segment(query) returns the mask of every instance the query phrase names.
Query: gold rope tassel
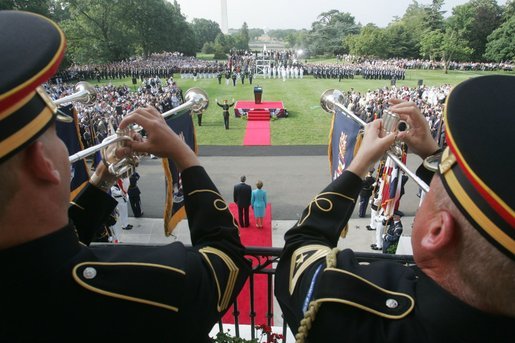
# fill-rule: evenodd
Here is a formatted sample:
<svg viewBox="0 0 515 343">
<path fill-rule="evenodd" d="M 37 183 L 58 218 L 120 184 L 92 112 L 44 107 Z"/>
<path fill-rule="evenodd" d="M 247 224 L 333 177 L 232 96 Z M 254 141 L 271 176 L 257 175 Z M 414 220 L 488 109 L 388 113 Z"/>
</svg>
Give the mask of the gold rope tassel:
<svg viewBox="0 0 515 343">
<path fill-rule="evenodd" d="M 356 137 L 356 142 L 354 147 L 354 151 L 353 153 L 355 157 L 357 153 L 358 152 L 362 142 L 364 134 L 364 130 L 362 128 L 358 133 Z"/>
<path fill-rule="evenodd" d="M 297 343 L 304 343 L 312 326 L 312 324 L 321 305 L 321 303 L 319 303 L 315 300 L 316 301 L 311 301 L 306 312 L 304 314 L 304 318 L 301 320 L 298 332 L 295 337 Z M 336 266 L 337 260 L 336 256 L 339 252 L 339 248 L 333 248 L 330 253 L 326 257 L 326 268 L 332 268 Z"/>
</svg>

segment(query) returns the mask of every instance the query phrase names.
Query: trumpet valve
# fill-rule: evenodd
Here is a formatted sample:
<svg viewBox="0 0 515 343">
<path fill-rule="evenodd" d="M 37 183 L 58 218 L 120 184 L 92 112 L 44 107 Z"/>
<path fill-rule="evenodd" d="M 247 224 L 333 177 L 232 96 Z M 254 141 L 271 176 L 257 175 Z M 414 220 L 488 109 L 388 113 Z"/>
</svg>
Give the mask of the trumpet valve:
<svg viewBox="0 0 515 343">
<path fill-rule="evenodd" d="M 395 113 L 388 110 L 385 110 L 383 114 L 382 121 L 382 129 L 385 134 L 389 134 L 396 131 L 407 131 L 410 129 L 410 125 L 405 121 L 400 119 L 399 114 Z"/>
</svg>

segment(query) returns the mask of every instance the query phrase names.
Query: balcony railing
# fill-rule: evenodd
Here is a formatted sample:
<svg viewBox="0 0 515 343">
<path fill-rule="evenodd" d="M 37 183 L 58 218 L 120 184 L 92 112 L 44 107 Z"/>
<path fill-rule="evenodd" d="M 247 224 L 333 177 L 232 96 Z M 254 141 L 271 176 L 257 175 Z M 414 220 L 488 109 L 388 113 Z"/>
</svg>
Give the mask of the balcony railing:
<svg viewBox="0 0 515 343">
<path fill-rule="evenodd" d="M 252 273 L 249 278 L 250 295 L 249 299 L 250 303 L 250 311 L 249 316 L 251 320 L 251 339 L 255 338 L 256 329 L 255 316 L 256 318 L 254 296 L 254 276 L 258 274 L 262 274 L 266 275 L 267 281 L 267 291 L 266 289 L 267 298 L 266 315 L 267 321 L 266 325 L 272 326 L 272 320 L 274 316 L 273 285 L 276 264 L 279 260 L 283 248 L 263 247 L 246 247 L 245 255 L 253 264 L 253 268 Z M 375 253 L 357 252 L 355 254 L 359 263 L 369 263 L 380 260 L 385 261 L 391 261 L 407 265 L 414 264 L 412 255 L 395 255 Z M 233 312 L 235 327 L 235 336 L 240 337 L 239 317 L 240 313 L 237 306 L 238 298 L 234 303 Z M 287 324 L 283 317 L 282 332 L 284 338 L 282 342 L 287 343 Z M 222 321 L 219 321 L 219 330 L 223 333 L 223 326 Z"/>
<path fill-rule="evenodd" d="M 274 304 L 273 285 L 276 263 L 279 261 L 282 248 L 267 247 L 246 247 L 245 251 L 245 255 L 253 265 L 252 272 L 249 278 L 249 304 L 250 312 L 248 315 L 250 319 L 251 335 L 251 339 L 256 338 L 256 324 L 261 325 L 265 323 L 255 323 L 256 314 L 255 309 L 255 276 L 261 274 L 266 276 L 267 284 L 266 295 L 266 325 L 271 326 L 274 316 Z M 408 265 L 414 264 L 412 255 L 394 255 L 377 253 L 355 252 L 355 255 L 359 263 L 370 263 L 376 261 L 390 261 Z M 240 312 L 238 309 L 238 298 L 233 304 L 231 313 L 234 319 L 235 336 L 240 338 Z M 287 324 L 283 317 L 282 326 L 283 342 L 287 343 Z M 224 325 L 221 319 L 218 324 L 220 332 L 224 332 Z M 105 243 L 94 243 L 91 245 L 98 246 L 107 245 L 115 247 L 116 245 Z M 152 246 L 152 244 L 123 244 L 126 245 L 139 245 Z"/>
</svg>

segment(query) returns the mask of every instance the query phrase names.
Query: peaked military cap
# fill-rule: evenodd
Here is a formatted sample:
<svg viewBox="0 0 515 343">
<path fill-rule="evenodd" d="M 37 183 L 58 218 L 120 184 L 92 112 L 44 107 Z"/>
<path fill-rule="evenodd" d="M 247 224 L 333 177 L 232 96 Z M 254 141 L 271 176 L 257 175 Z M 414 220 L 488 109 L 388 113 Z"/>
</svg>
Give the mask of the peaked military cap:
<svg viewBox="0 0 515 343">
<path fill-rule="evenodd" d="M 438 171 L 448 194 L 460 210 L 481 234 L 501 251 L 514 260 L 515 253 L 515 214 L 514 210 L 515 194 L 512 184 L 515 173 L 513 150 L 515 146 L 515 76 L 492 75 L 473 78 L 459 84 L 452 90 L 447 99 L 444 116 L 448 146 L 443 152 Z"/>
<path fill-rule="evenodd" d="M 63 57 L 65 49 L 65 37 L 60 28 L 52 21 L 40 15 L 21 11 L 0 11 L 0 71 L 1 78 L 0 83 L 0 163 L 7 159 L 30 144 L 48 128 L 56 116 L 56 109 L 40 85 L 48 80 L 56 72 Z"/>
</svg>

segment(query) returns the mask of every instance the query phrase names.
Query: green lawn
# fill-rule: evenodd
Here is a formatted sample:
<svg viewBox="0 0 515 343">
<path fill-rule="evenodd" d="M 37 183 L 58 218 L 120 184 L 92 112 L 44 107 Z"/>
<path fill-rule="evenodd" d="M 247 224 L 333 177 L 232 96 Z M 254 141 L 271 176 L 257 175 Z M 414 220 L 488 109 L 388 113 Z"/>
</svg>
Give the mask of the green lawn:
<svg viewBox="0 0 515 343">
<path fill-rule="evenodd" d="M 177 84 L 185 91 L 192 87 L 200 87 L 208 93 L 210 102 L 209 107 L 204 113 L 201 127 L 198 127 L 195 117 L 196 132 L 199 145 L 242 145 L 247 120 L 239 119 L 231 115 L 229 131 L 224 129 L 221 108 L 216 105 L 215 101 L 217 97 L 221 103 L 222 99 L 253 100 L 253 86 L 258 85 L 263 88 L 263 101 L 282 101 L 289 114 L 289 118 L 279 119 L 271 122 L 272 145 L 302 145 L 327 144 L 331 121 L 331 115 L 320 108 L 320 95 L 327 89 L 336 88 L 345 92 L 351 88 L 365 92 L 369 89 L 375 89 L 380 87 L 389 86 L 390 82 L 386 80 L 364 80 L 359 76 L 352 80 L 318 79 L 307 77 L 303 79 L 287 79 L 285 83 L 280 79 L 263 79 L 259 77 L 254 79 L 253 85 L 238 83 L 235 88 L 231 82 L 229 86 L 225 86 L 225 79 L 220 86 L 217 79 L 199 79 L 195 82 L 191 79 L 181 79 L 180 75 L 176 75 Z M 456 84 L 466 79 L 480 75 L 493 74 L 489 72 L 466 72 L 452 71 L 445 75 L 442 71 L 424 71 L 416 70 L 406 72 L 406 80 L 397 81 L 397 87 L 405 85 L 411 87 L 416 86 L 419 79 L 423 80 L 426 85 Z M 131 79 L 113 81 L 113 83 L 131 85 Z M 96 80 L 91 83 L 96 84 Z"/>
</svg>

